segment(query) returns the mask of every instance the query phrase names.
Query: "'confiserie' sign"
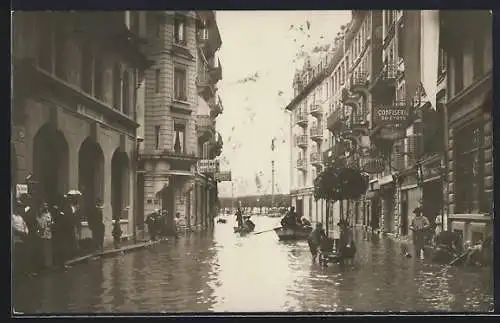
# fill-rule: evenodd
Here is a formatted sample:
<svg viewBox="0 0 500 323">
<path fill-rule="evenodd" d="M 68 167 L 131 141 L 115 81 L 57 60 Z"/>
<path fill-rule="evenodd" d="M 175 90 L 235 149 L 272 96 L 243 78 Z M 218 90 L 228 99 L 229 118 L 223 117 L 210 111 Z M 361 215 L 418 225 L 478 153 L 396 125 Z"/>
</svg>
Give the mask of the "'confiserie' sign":
<svg viewBox="0 0 500 323">
<path fill-rule="evenodd" d="M 378 106 L 374 107 L 374 123 L 381 125 L 396 125 L 404 123 L 408 120 L 409 116 L 409 109 L 404 105 L 390 105 L 388 106 Z"/>
</svg>

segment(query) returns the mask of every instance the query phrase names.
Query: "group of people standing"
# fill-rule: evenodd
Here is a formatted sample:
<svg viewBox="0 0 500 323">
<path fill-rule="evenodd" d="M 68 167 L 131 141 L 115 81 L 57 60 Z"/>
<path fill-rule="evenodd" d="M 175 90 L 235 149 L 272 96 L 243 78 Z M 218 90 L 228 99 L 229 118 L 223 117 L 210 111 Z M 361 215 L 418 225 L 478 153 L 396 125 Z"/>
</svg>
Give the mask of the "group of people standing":
<svg viewBox="0 0 500 323">
<path fill-rule="evenodd" d="M 177 212 L 173 220 L 173 228 L 169 224 L 168 217 L 169 215 L 167 210 L 163 209 L 150 213 L 146 218 L 146 224 L 148 228 L 149 235 L 151 240 L 154 241 L 158 239 L 166 239 L 168 235 L 172 235 L 177 238 L 179 233 L 180 219 L 180 214 L 181 213 Z"/>
<path fill-rule="evenodd" d="M 76 256 L 81 249 L 80 241 L 81 223 L 81 212 L 77 196 L 65 195 L 58 201 L 36 203 L 29 194 L 23 194 L 16 201 L 12 215 L 13 261 L 15 274 L 22 274 L 35 275 L 45 269 L 55 266 L 65 266 L 65 262 Z M 97 201 L 95 209 L 87 214 L 89 227 L 92 231 L 92 248 L 97 250 L 103 248 L 104 228 L 101 202 Z"/>
<path fill-rule="evenodd" d="M 246 229 L 246 230 L 251 232 L 252 231 L 255 229 L 255 224 L 250 220 L 250 216 L 243 216 L 243 212 L 240 207 L 238 207 L 235 215 L 238 227 L 239 228 L 241 228 Z"/>
</svg>

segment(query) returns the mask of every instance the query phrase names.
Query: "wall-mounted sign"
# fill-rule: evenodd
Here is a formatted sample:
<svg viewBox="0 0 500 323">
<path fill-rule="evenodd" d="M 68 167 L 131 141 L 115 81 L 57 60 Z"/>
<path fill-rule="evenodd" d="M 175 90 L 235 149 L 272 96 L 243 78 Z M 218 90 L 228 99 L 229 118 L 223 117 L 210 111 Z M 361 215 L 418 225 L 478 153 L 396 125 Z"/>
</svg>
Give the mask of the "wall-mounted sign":
<svg viewBox="0 0 500 323">
<path fill-rule="evenodd" d="M 215 173 L 219 171 L 219 160 L 199 160 L 197 164 L 197 168 L 199 173 Z"/>
<path fill-rule="evenodd" d="M 230 181 L 232 180 L 231 175 L 231 171 L 222 171 L 224 172 L 219 172 L 215 173 L 215 179 L 220 182 L 226 181 Z"/>
<path fill-rule="evenodd" d="M 404 104 L 395 104 L 391 105 L 375 106 L 374 109 L 374 113 L 373 120 L 375 124 L 380 125 L 392 125 L 405 123 L 409 117 L 409 108 Z"/>
</svg>

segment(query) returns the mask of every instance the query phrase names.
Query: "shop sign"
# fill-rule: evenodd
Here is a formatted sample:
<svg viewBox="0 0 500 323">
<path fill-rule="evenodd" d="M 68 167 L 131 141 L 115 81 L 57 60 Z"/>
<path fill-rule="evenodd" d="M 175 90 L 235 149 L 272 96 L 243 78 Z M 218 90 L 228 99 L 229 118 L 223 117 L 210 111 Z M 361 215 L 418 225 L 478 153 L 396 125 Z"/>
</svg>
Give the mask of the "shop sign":
<svg viewBox="0 0 500 323">
<path fill-rule="evenodd" d="M 197 162 L 197 168 L 199 173 L 215 173 L 219 171 L 219 160 L 201 160 Z"/>
<path fill-rule="evenodd" d="M 409 111 L 408 107 L 404 104 L 395 104 L 391 105 L 375 106 L 374 109 L 374 123 L 378 125 L 389 125 L 394 126 L 392 125 L 402 124 L 408 121 L 409 117 Z"/>
<path fill-rule="evenodd" d="M 224 172 L 219 172 L 215 173 L 215 178 L 218 182 L 231 181 L 232 179 L 231 175 L 231 171 L 222 171 Z"/>
</svg>

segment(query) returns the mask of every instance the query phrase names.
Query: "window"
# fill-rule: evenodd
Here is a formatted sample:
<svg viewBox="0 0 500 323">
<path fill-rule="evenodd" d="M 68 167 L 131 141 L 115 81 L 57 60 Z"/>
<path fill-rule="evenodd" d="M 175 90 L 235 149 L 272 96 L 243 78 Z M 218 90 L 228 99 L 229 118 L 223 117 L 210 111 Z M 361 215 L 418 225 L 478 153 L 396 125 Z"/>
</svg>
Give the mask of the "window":
<svg viewBox="0 0 500 323">
<path fill-rule="evenodd" d="M 174 152 L 177 153 L 184 153 L 185 151 L 185 124 L 179 123 L 174 123 Z"/>
<path fill-rule="evenodd" d="M 187 101 L 187 89 L 186 70 L 182 68 L 176 67 L 174 70 L 174 96 L 176 100 Z"/>
<path fill-rule="evenodd" d="M 121 67 L 119 64 L 115 64 L 113 71 L 113 107 L 117 110 L 121 110 L 121 85 L 122 87 L 121 80 Z"/>
<path fill-rule="evenodd" d="M 103 69 L 102 62 L 101 60 L 96 58 L 94 64 L 94 93 L 95 97 L 101 100 L 103 100 Z"/>
<path fill-rule="evenodd" d="M 81 73 L 80 75 L 81 79 L 80 81 L 82 90 L 90 95 L 92 92 L 92 78 L 93 66 L 92 68 L 93 60 L 93 53 L 88 43 L 84 43 L 83 46 L 81 60 Z"/>
<path fill-rule="evenodd" d="M 139 33 L 139 12 L 135 11 L 129 11 L 130 15 L 130 31 L 135 34 L 138 35 Z"/>
<path fill-rule="evenodd" d="M 202 158 L 205 159 L 210 159 L 210 143 L 208 142 L 204 142 L 202 146 Z"/>
<path fill-rule="evenodd" d="M 445 52 L 443 48 L 440 48 L 439 51 L 438 71 L 438 76 L 440 76 L 444 73 L 446 72 L 447 60 L 446 52 Z"/>
<path fill-rule="evenodd" d="M 126 69 L 123 73 L 122 90 L 122 112 L 127 115 L 129 115 L 130 111 L 130 88 L 129 73 Z"/>
<path fill-rule="evenodd" d="M 50 21 L 41 20 L 37 27 L 39 28 L 40 35 L 39 39 L 38 54 L 38 66 L 43 69 L 49 72 L 52 72 L 53 64 L 52 65 L 53 47 L 53 31 L 52 22 Z"/>
<path fill-rule="evenodd" d="M 484 192 L 483 185 L 484 180 L 483 175 L 484 171 L 483 156 L 483 134 L 482 123 L 478 122 L 467 126 L 457 131 L 454 140 L 457 144 L 455 146 L 456 161 L 455 174 L 456 198 L 456 213 L 474 213 L 487 212 L 489 208 L 484 206 Z"/>
<path fill-rule="evenodd" d="M 464 70 L 463 61 L 463 51 L 460 49 L 458 49 L 454 56 L 454 72 L 455 76 L 453 82 L 454 80 L 454 95 L 458 94 L 463 88 L 464 83 L 463 68 Z"/>
<path fill-rule="evenodd" d="M 67 28 L 62 25 L 58 25 L 55 30 L 55 40 L 54 38 L 55 46 L 55 75 L 61 79 L 66 80 L 65 61 L 66 63 L 67 58 L 65 54 L 65 47 L 67 43 L 68 38 L 66 32 Z"/>
<path fill-rule="evenodd" d="M 154 129 L 155 129 L 154 135 L 155 141 L 155 150 L 161 149 L 160 148 L 160 125 L 156 125 Z"/>
<path fill-rule="evenodd" d="M 159 93 L 160 91 L 160 69 L 156 69 L 155 72 L 155 93 Z"/>
<path fill-rule="evenodd" d="M 156 37 L 161 37 L 162 31 L 163 21 L 162 17 L 157 17 L 155 23 L 155 29 Z"/>
<path fill-rule="evenodd" d="M 181 16 L 176 16 L 174 20 L 174 39 L 175 43 L 184 45 L 185 43 L 186 45 L 185 30 L 185 18 Z"/>
<path fill-rule="evenodd" d="M 482 35 L 478 35 L 474 38 L 473 43 L 473 78 L 476 79 L 480 77 L 484 74 L 484 52 L 485 44 L 484 39 Z"/>
</svg>

